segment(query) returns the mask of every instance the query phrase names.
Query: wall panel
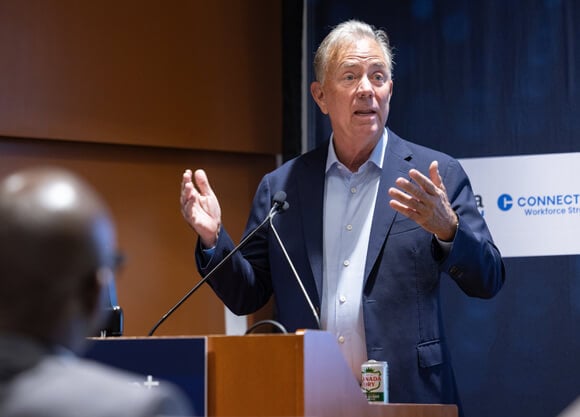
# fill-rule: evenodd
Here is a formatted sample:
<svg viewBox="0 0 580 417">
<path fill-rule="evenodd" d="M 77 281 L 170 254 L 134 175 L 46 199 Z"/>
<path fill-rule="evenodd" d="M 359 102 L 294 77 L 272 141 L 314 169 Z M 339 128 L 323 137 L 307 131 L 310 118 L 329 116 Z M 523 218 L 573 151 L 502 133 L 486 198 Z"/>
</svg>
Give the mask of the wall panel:
<svg viewBox="0 0 580 417">
<path fill-rule="evenodd" d="M 30 137 L 262 153 L 280 153 L 281 128 L 281 2 L 266 0 L 234 1 L 208 1 L 174 0 L 167 2 L 148 0 L 107 0 L 96 2 L 29 0 L 25 1 L 3 0 L 0 4 L 0 92 L 0 134 L 15 137 Z"/>
</svg>

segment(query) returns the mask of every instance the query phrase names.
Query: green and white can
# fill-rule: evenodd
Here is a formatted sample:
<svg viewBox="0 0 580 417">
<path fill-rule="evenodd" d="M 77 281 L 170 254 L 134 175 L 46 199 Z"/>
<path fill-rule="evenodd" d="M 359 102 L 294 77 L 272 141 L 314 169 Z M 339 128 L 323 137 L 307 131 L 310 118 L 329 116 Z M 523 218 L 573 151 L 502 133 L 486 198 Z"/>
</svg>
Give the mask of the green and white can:
<svg viewBox="0 0 580 417">
<path fill-rule="evenodd" d="M 369 402 L 378 402 L 387 403 L 389 402 L 388 389 L 388 366 L 387 362 L 383 361 L 370 360 L 362 364 L 361 369 L 361 388 L 366 397 Z"/>
</svg>

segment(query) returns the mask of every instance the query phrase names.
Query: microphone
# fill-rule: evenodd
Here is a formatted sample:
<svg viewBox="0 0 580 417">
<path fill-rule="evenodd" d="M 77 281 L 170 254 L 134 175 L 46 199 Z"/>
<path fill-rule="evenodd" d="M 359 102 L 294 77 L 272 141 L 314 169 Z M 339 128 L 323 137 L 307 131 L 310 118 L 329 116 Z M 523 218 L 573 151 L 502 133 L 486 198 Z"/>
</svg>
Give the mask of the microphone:
<svg viewBox="0 0 580 417">
<path fill-rule="evenodd" d="M 278 191 L 274 196 L 272 206 L 268 214 L 260 224 L 255 228 L 236 246 L 204 277 L 180 300 L 169 310 L 161 318 L 153 327 L 149 332 L 147 336 L 152 336 L 159 326 L 193 294 L 197 291 L 199 287 L 215 274 L 215 272 L 237 252 L 269 221 L 271 222 L 272 218 L 278 213 L 287 209 L 289 205 L 286 201 L 286 193 L 283 191 Z"/>
<path fill-rule="evenodd" d="M 281 212 L 285 211 L 289 208 L 289 204 L 286 200 L 287 196 L 285 192 L 283 191 L 279 191 L 274 195 L 273 200 L 273 205 L 277 207 L 278 211 Z"/>
<path fill-rule="evenodd" d="M 270 226 L 283 253 L 286 260 L 289 265 L 298 284 L 308 304 L 317 323 L 318 329 L 321 329 L 320 319 L 319 315 L 316 310 L 312 301 L 305 288 L 301 279 L 298 274 L 290 257 L 272 221 L 272 218 L 269 218 Z M 289 207 L 289 203 L 285 201 L 282 203 L 280 211 L 286 211 Z M 286 196 L 284 193 L 284 200 Z"/>
</svg>

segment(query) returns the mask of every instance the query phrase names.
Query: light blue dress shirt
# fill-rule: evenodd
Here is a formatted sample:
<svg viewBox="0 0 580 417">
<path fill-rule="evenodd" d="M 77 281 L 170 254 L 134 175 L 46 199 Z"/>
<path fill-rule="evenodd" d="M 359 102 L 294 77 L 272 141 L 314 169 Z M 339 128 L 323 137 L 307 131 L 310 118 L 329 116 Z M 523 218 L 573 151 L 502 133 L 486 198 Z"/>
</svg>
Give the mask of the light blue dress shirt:
<svg viewBox="0 0 580 417">
<path fill-rule="evenodd" d="M 366 162 L 354 174 L 338 160 L 335 152 L 333 137 L 330 141 L 326 169 L 323 222 L 323 290 L 321 310 L 321 322 L 322 328 L 334 334 L 346 360 L 355 375 L 360 381 L 362 364 L 367 360 L 362 304 L 362 292 L 366 259 L 372 221 L 388 136 L 386 129 Z"/>
</svg>

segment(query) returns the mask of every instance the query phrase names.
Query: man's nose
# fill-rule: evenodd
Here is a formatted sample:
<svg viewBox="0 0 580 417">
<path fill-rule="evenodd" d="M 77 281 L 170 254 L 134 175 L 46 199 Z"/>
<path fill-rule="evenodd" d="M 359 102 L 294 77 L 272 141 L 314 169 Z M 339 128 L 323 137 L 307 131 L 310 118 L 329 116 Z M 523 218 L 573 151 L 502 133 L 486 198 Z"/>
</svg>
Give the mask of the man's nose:
<svg viewBox="0 0 580 417">
<path fill-rule="evenodd" d="M 357 89 L 357 93 L 358 93 L 360 97 L 366 97 L 371 96 L 375 93 L 374 92 L 372 84 L 370 80 L 367 76 L 362 76 Z"/>
</svg>

